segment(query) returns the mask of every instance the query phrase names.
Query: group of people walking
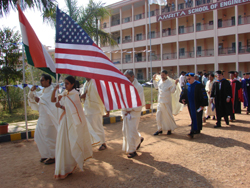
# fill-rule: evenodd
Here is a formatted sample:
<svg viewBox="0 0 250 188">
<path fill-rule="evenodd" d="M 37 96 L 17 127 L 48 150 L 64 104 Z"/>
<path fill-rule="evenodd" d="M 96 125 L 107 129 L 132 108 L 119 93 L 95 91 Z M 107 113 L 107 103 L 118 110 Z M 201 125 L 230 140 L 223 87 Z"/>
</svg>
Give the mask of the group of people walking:
<svg viewBox="0 0 250 188">
<path fill-rule="evenodd" d="M 39 117 L 35 132 L 35 138 L 41 157 L 40 162 L 47 164 L 51 164 L 55 163 L 55 173 L 54 177 L 57 179 L 63 179 L 73 172 L 77 165 L 83 170 L 83 165 L 85 161 L 93 156 L 92 146 L 99 145 L 99 151 L 106 150 L 108 146 L 105 139 L 105 135 L 102 121 L 105 113 L 105 108 L 99 96 L 95 86 L 95 80 L 87 78 L 83 88 L 78 92 L 75 87 L 75 79 L 71 76 L 65 77 L 65 91 L 56 98 L 56 92 L 60 86 L 53 87 L 51 84 L 52 79 L 49 75 L 43 74 L 40 79 L 41 85 L 45 88 L 37 93 L 35 85 L 28 94 L 29 104 L 33 110 L 39 111 Z M 228 115 L 233 122 L 235 119 L 235 113 L 241 113 L 241 102 L 243 102 L 249 114 L 250 84 L 249 73 L 245 73 L 245 78 L 239 81 L 236 72 L 230 72 L 231 80 L 226 80 L 223 76 L 223 71 L 216 71 L 217 81 L 214 75 L 210 73 L 205 85 L 195 79 L 195 74 L 182 72 L 179 80 L 174 80 L 169 77 L 167 71 L 163 70 L 161 73 L 153 76 L 153 83 L 155 88 L 158 89 L 158 101 L 156 118 L 157 126 L 157 130 L 153 135 L 165 134 L 170 136 L 177 127 L 173 115 L 177 115 L 182 110 L 183 106 L 187 104 L 191 120 L 191 130 L 187 137 L 193 138 L 201 132 L 205 108 L 207 113 L 207 119 L 216 115 L 217 121 L 215 128 L 221 127 L 221 116 L 229 124 Z M 132 70 L 127 70 L 124 74 L 127 78 L 134 86 L 138 93 L 142 102 L 142 106 L 136 108 L 126 109 L 122 109 L 121 113 L 123 120 L 123 143 L 122 150 L 126 152 L 128 158 L 135 157 L 139 148 L 144 139 L 138 131 L 142 107 L 145 103 L 143 88 L 136 78 Z M 84 104 L 82 108 L 81 99 Z"/>
</svg>

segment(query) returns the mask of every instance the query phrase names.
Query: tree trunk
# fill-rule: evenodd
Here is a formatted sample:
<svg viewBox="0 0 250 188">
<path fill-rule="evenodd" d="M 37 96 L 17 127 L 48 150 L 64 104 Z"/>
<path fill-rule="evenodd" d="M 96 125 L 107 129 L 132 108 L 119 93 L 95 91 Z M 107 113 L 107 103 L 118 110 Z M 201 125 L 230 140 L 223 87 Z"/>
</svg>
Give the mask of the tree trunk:
<svg viewBox="0 0 250 188">
<path fill-rule="evenodd" d="M 9 93 L 9 87 L 8 86 L 6 87 L 7 93 L 7 98 L 9 110 L 10 115 L 12 112 L 10 100 Z M 6 80 L 7 86 L 8 84 L 8 80 Z"/>
</svg>

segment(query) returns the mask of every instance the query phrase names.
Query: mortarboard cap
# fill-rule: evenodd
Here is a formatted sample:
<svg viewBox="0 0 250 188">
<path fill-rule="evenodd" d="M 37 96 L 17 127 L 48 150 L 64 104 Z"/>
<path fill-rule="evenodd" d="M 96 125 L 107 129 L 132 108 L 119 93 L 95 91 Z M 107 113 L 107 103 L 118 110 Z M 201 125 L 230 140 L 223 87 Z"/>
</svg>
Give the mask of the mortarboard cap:
<svg viewBox="0 0 250 188">
<path fill-rule="evenodd" d="M 181 71 L 181 75 L 182 73 L 186 74 L 186 72 L 185 71 Z"/>
<path fill-rule="evenodd" d="M 247 72 L 246 75 L 250 75 L 250 72 Z"/>
<path fill-rule="evenodd" d="M 235 74 L 235 71 L 230 71 L 227 73 L 234 74 Z"/>
<path fill-rule="evenodd" d="M 193 73 L 187 73 L 186 76 L 193 77 L 194 77 L 195 74 Z"/>
<path fill-rule="evenodd" d="M 245 73 L 243 73 L 243 76 L 247 74 Z"/>
<path fill-rule="evenodd" d="M 220 70 L 216 71 L 217 74 L 222 74 L 224 73 Z"/>
</svg>

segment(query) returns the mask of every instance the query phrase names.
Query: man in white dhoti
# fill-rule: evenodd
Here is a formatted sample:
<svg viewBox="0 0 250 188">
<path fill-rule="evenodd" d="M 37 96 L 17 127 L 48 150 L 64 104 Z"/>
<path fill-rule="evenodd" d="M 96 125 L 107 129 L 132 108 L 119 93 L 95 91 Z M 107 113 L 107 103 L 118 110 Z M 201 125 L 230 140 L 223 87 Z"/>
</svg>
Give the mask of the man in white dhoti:
<svg viewBox="0 0 250 188">
<path fill-rule="evenodd" d="M 211 100 L 210 95 L 211 95 L 212 87 L 215 81 L 214 78 L 214 74 L 209 74 L 209 80 L 207 81 L 205 89 L 207 93 L 208 98 L 208 102 L 209 101 Z M 212 116 L 213 116 L 214 121 L 215 119 L 215 108 L 212 109 L 212 105 L 214 105 L 214 102 L 213 104 L 209 102 L 208 104 L 208 106 L 206 108 L 206 115 L 207 115 L 206 119 L 209 119 L 211 115 Z"/>
<path fill-rule="evenodd" d="M 186 72 L 184 71 L 182 71 L 180 77 L 179 76 L 179 81 L 181 88 L 185 86 L 186 82 L 185 84 L 186 80 L 186 77 L 185 76 Z"/>
<path fill-rule="evenodd" d="M 83 87 L 83 89 L 81 89 L 81 97 L 84 101 L 84 111 L 87 121 L 91 136 L 92 136 L 92 145 L 99 144 L 101 144 L 99 150 L 105 150 L 107 147 L 105 139 L 105 134 L 103 126 L 103 115 L 105 115 L 105 107 L 96 89 L 96 87 L 93 79 L 87 78 L 86 77 L 86 81 Z M 94 138 L 93 134 L 91 133 L 91 129 L 94 131 L 99 138 Z"/>
<path fill-rule="evenodd" d="M 142 106 L 135 108 L 130 108 L 122 109 L 123 125 L 122 131 L 123 133 L 123 145 L 122 150 L 129 154 L 127 156 L 128 158 L 132 158 L 137 155 L 136 150 L 137 150 L 141 147 L 140 146 L 144 139 L 138 131 L 138 129 L 141 113 L 142 107 L 143 106 L 145 105 L 145 101 L 143 88 L 141 85 L 134 76 L 134 74 L 132 70 L 128 70 L 123 74 L 127 77 L 137 90 L 141 100 Z"/>
<path fill-rule="evenodd" d="M 178 80 L 174 80 L 168 77 L 168 72 L 164 69 L 161 73 L 161 78 L 157 83 L 156 79 L 156 75 L 153 76 L 153 83 L 155 88 L 158 89 L 158 101 L 156 117 L 158 131 L 154 133 L 155 136 L 161 133 L 164 134 L 171 135 L 172 131 L 174 131 L 177 127 L 177 126 L 174 119 L 173 114 L 178 114 L 182 107 L 182 104 L 180 104 L 178 99 L 180 95 L 181 91 L 180 85 L 177 83 L 180 81 Z M 174 106 L 174 110 L 172 109 Z"/>
<path fill-rule="evenodd" d="M 42 74 L 41 79 L 40 78 L 41 86 L 45 88 L 39 92 L 36 92 L 36 86 L 33 86 L 30 91 L 28 95 L 28 101 L 30 106 L 32 110 L 36 110 L 39 111 L 39 117 L 35 131 L 34 139 L 38 147 L 39 153 L 40 151 L 41 157 L 40 162 L 44 162 L 46 164 L 50 164 L 55 163 L 55 149 L 57 133 L 57 129 L 56 129 L 58 124 L 57 117 L 57 110 L 54 103 L 51 102 L 51 96 L 54 88 L 51 85 L 51 80 L 52 80 L 50 76 L 46 74 Z"/>
</svg>

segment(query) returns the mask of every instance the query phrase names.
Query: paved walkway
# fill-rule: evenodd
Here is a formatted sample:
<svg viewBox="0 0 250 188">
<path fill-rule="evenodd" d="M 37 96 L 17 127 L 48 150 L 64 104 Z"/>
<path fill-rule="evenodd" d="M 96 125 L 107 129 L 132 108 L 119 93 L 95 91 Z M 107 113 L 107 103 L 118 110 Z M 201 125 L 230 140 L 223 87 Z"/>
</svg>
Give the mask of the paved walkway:
<svg viewBox="0 0 250 188">
<path fill-rule="evenodd" d="M 23 122 L 10 123 L 8 127 L 8 133 L 24 132 L 26 129 L 25 125 L 25 121 L 21 121 Z M 32 121 L 28 121 L 28 129 L 31 130 L 35 130 L 37 124 L 37 120 L 30 120 Z M 121 115 L 121 110 L 118 110 L 110 113 L 110 117 L 122 116 Z M 154 103 L 153 108 L 154 109 L 156 109 L 157 105 L 157 103 Z M 146 110 L 144 106 L 142 110 L 142 111 Z"/>
</svg>

